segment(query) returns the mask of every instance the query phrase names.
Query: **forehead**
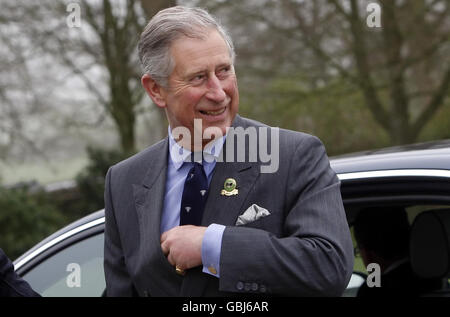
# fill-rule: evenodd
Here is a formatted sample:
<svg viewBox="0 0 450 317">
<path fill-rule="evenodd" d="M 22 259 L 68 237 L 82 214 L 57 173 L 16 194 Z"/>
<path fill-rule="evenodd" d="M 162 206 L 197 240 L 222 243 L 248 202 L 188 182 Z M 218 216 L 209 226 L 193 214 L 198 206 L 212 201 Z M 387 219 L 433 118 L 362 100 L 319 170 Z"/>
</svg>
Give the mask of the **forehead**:
<svg viewBox="0 0 450 317">
<path fill-rule="evenodd" d="M 227 64 L 231 63 L 231 56 L 227 44 L 220 34 L 216 30 L 211 30 L 202 38 L 181 37 L 173 42 L 170 49 L 171 55 L 175 63 L 174 73 L 175 72 L 181 75 L 191 72 L 206 70 L 208 68 L 217 66 L 221 64 Z"/>
</svg>

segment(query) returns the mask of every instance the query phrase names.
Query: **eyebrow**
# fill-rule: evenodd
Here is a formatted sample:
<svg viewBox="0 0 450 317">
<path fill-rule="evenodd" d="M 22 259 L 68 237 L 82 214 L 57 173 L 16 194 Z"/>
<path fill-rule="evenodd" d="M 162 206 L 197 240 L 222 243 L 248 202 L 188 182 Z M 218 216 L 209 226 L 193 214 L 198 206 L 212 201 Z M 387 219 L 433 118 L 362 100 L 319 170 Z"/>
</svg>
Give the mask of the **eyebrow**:
<svg viewBox="0 0 450 317">
<path fill-rule="evenodd" d="M 197 69 L 199 70 L 194 70 L 186 73 L 184 76 L 184 78 L 189 78 L 203 73 L 207 72 L 206 69 Z M 222 63 L 217 66 L 216 69 L 218 68 L 231 67 L 232 65 L 231 61 L 230 63 L 226 62 L 227 63 Z"/>
</svg>

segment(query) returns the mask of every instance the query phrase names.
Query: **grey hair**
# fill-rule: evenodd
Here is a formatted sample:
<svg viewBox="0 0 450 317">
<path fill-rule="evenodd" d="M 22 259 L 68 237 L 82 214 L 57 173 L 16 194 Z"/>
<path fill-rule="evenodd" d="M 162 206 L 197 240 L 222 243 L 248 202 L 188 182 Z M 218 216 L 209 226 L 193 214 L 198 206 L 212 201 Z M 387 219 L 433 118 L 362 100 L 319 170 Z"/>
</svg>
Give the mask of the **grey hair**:
<svg viewBox="0 0 450 317">
<path fill-rule="evenodd" d="M 228 47 L 232 63 L 234 63 L 235 55 L 234 47 L 230 36 L 223 26 L 211 15 L 206 10 L 199 8 L 192 8 L 181 6 L 175 6 L 159 11 L 149 22 L 142 33 L 138 45 L 138 54 L 145 73 L 147 74 L 159 84 L 164 87 L 168 87 L 168 79 L 175 65 L 170 53 L 170 46 L 176 40 L 184 36 L 186 37 L 203 39 L 211 29 L 215 29 L 222 36 Z"/>
</svg>

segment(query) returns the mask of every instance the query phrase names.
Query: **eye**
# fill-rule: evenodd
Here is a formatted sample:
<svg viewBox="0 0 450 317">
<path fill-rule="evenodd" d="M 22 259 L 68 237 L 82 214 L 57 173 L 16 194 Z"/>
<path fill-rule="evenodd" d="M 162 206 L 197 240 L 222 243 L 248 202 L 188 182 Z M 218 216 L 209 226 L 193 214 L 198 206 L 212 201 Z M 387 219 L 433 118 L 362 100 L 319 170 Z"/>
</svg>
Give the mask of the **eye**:
<svg viewBox="0 0 450 317">
<path fill-rule="evenodd" d="M 195 75 L 189 80 L 193 83 L 200 83 L 207 77 L 203 74 L 198 74 L 196 75 Z"/>
<path fill-rule="evenodd" d="M 223 78 L 227 76 L 231 71 L 231 65 L 229 65 L 224 67 L 223 67 L 219 69 L 217 76 L 221 78 Z"/>
<path fill-rule="evenodd" d="M 228 66 L 221 68 L 220 71 L 222 73 L 226 73 L 230 71 L 231 70 L 231 66 L 229 64 Z"/>
</svg>

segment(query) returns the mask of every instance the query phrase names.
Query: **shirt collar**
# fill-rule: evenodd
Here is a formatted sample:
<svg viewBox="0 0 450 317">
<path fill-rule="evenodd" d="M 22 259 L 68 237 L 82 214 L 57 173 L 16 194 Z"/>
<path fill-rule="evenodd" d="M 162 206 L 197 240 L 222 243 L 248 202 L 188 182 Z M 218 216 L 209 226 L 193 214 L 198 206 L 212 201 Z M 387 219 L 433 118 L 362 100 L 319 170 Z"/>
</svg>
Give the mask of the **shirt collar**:
<svg viewBox="0 0 450 317">
<path fill-rule="evenodd" d="M 171 132 L 171 129 L 169 125 L 168 129 L 169 143 L 169 157 L 177 171 L 181 167 L 184 162 L 190 162 L 192 152 L 180 146 L 175 140 Z M 217 161 L 222 150 L 226 137 L 226 135 L 221 138 L 217 139 L 213 141 L 209 142 L 203 150 L 203 155 L 204 161 L 208 162 L 212 162 Z"/>
</svg>

